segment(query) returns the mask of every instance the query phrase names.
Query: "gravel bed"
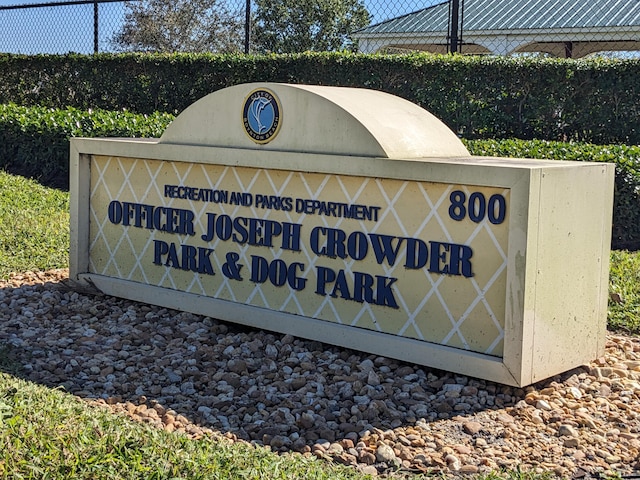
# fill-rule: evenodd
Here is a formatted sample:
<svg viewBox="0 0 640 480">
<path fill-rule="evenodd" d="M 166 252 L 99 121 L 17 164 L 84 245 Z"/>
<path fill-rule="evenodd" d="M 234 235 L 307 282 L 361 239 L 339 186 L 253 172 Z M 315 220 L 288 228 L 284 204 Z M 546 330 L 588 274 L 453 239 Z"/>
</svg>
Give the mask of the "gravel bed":
<svg viewBox="0 0 640 480">
<path fill-rule="evenodd" d="M 7 282 L 0 282 L 0 344 L 10 344 L 28 379 L 51 387 L 58 386 L 89 402 L 171 432 L 181 432 L 190 436 L 223 435 L 233 441 L 246 441 L 270 447 L 274 451 L 294 451 L 353 466 L 366 473 L 431 472 L 452 475 L 486 473 L 506 468 L 550 472 L 562 477 L 587 478 L 605 473 L 629 476 L 640 471 L 640 342 L 639 338 L 609 334 L 605 356 L 572 371 L 524 389 L 520 389 L 280 334 L 235 326 L 218 320 L 105 296 L 74 291 L 67 286 L 68 270 L 17 274 Z"/>
</svg>

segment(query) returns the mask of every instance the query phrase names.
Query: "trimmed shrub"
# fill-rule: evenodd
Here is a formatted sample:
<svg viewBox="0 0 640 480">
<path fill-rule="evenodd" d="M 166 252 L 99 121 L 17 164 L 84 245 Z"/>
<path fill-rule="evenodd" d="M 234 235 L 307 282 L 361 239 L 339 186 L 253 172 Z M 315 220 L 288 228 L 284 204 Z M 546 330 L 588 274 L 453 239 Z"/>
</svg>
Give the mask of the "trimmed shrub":
<svg viewBox="0 0 640 480">
<path fill-rule="evenodd" d="M 135 114 L 125 111 L 111 111 L 98 110 L 86 111 L 70 108 L 58 110 L 49 108 L 0 105 L 0 168 L 37 179 L 42 183 L 68 189 L 69 163 L 69 138 L 74 136 L 83 137 L 159 137 L 174 116 L 158 113 L 147 115 Z M 472 155 L 587 161 L 598 161 L 616 163 L 616 174 L 612 248 L 640 249 L 640 146 L 610 145 L 600 145 L 535 140 L 529 141 L 508 139 L 504 140 L 464 140 Z"/>
<path fill-rule="evenodd" d="M 37 179 L 44 184 L 68 189 L 69 163 L 69 137 L 159 137 L 172 119 L 173 115 L 158 113 L 149 115 L 135 114 L 126 111 L 80 110 L 75 108 L 57 109 L 41 107 L 29 107 L 0 104 L 0 168 L 10 172 Z"/>
<path fill-rule="evenodd" d="M 207 94 L 225 87 L 248 82 L 278 82 L 349 86 L 377 89 L 403 97 L 428 109 L 464 138 L 510 138 L 579 141 L 601 144 L 611 143 L 640 144 L 640 60 L 583 59 L 579 60 L 500 57 L 441 56 L 428 54 L 400 55 L 371 55 L 344 53 L 303 53 L 287 55 L 139 54 L 61 55 L 43 55 L 33 56 L 0 54 L 0 102 L 63 108 L 70 106 L 82 109 L 97 108 L 112 110 L 122 109 L 149 114 L 156 111 L 177 113 Z"/>
</svg>

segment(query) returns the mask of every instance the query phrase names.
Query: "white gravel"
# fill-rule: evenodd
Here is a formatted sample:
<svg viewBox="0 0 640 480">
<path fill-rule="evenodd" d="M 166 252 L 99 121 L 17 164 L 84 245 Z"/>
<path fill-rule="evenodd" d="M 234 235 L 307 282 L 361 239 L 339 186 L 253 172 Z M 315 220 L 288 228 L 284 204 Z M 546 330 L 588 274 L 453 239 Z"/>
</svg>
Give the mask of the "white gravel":
<svg viewBox="0 0 640 480">
<path fill-rule="evenodd" d="M 559 476 L 594 476 L 605 472 L 626 475 L 640 472 L 640 339 L 609 334 L 605 358 L 523 390 L 279 334 L 231 325 L 209 317 L 202 317 L 101 295 L 71 291 L 66 285 L 67 270 L 18 274 L 7 282 L 0 282 L 0 344 L 12 345 L 28 379 L 51 387 L 61 386 L 74 395 L 161 428 L 197 437 L 209 434 L 267 445 L 274 451 L 292 450 L 347 464 L 371 474 L 391 471 L 436 472 L 449 475 L 485 473 L 505 468 L 552 472 Z"/>
</svg>

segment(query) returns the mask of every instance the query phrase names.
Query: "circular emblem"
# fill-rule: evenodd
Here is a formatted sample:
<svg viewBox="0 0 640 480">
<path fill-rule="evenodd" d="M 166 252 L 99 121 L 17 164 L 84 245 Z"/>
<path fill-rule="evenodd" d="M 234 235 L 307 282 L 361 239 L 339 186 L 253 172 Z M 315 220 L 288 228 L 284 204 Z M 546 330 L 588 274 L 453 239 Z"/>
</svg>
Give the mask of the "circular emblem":
<svg viewBox="0 0 640 480">
<path fill-rule="evenodd" d="M 253 141 L 259 144 L 265 144 L 272 140 L 277 134 L 281 125 L 281 118 L 280 103 L 274 93 L 266 89 L 257 89 L 250 93 L 245 100 L 243 108 L 243 123 L 245 131 Z"/>
</svg>

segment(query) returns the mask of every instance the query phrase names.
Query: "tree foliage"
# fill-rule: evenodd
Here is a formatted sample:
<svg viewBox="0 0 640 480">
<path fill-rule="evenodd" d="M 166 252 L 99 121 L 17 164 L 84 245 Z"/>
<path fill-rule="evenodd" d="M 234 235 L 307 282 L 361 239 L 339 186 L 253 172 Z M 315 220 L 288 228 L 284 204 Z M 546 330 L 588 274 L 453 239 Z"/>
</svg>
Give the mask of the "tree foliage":
<svg viewBox="0 0 640 480">
<path fill-rule="evenodd" d="M 125 51 L 160 52 L 211 52 L 230 53 L 240 51 L 242 46 L 243 20 L 240 14 L 234 14 L 217 0 L 144 0 L 125 3 L 125 19 L 121 30 L 114 35 L 112 42 L 116 48 Z"/>
<path fill-rule="evenodd" d="M 370 14 L 361 0 L 256 0 L 256 10 L 252 41 L 259 52 L 290 53 L 309 51 L 331 51 L 349 49 L 354 49 L 355 46 L 350 38 L 351 33 L 370 24 Z"/>
</svg>

